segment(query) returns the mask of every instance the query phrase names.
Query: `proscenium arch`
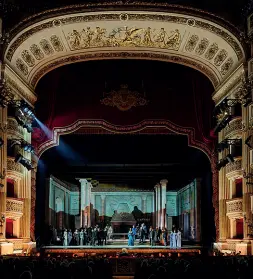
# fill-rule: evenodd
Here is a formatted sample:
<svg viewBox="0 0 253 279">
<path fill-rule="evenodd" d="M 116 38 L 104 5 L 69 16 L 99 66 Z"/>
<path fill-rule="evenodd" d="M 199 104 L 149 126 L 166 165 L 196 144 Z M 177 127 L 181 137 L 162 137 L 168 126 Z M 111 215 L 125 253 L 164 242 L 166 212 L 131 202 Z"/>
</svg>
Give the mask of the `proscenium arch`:
<svg viewBox="0 0 253 279">
<path fill-rule="evenodd" d="M 52 132 L 52 138 L 42 144 L 38 145 L 36 152 L 37 152 L 38 160 L 46 150 L 59 145 L 60 136 L 73 133 L 81 129 L 87 129 L 87 134 L 93 133 L 106 134 L 139 134 L 143 133 L 148 134 L 163 134 L 165 130 L 176 134 L 183 135 L 187 136 L 188 142 L 189 147 L 193 147 L 198 149 L 204 153 L 207 157 L 211 165 L 212 163 L 213 151 L 211 147 L 195 138 L 195 128 L 187 128 L 179 126 L 167 120 L 145 120 L 137 124 L 133 125 L 124 126 L 114 125 L 104 120 L 89 120 L 81 119 L 76 121 L 70 125 L 63 127 L 55 127 Z M 89 129 L 93 129 L 93 132 L 88 131 Z"/>
<path fill-rule="evenodd" d="M 82 5 L 53 10 L 31 17 L 20 24 L 11 34 L 12 38 L 5 51 L 4 61 L 29 87 L 34 89 L 42 76 L 54 69 L 66 64 L 89 60 L 121 58 L 140 59 L 150 59 L 166 61 L 185 65 L 198 70 L 208 77 L 216 89 L 245 61 L 245 53 L 242 45 L 239 40 L 239 32 L 226 22 L 213 15 L 183 7 L 170 5 L 154 6 L 141 4 L 139 8 L 131 4 L 117 4 Z M 34 19 L 36 23 L 28 25 Z"/>
</svg>

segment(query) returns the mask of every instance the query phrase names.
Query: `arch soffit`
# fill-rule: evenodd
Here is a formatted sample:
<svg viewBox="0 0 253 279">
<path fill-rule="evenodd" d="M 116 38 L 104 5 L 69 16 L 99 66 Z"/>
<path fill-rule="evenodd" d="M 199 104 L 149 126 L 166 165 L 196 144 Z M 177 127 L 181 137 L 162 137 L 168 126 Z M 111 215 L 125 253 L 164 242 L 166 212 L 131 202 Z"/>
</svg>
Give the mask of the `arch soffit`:
<svg viewBox="0 0 253 279">
<path fill-rule="evenodd" d="M 29 87 L 34 89 L 40 78 L 48 72 L 56 68 L 66 64 L 88 60 L 111 59 L 115 58 L 144 59 L 150 59 L 167 61 L 185 65 L 197 69 L 209 78 L 216 89 L 244 62 L 245 56 L 243 48 L 236 36 L 224 27 L 213 22 L 196 16 L 190 16 L 178 13 L 168 12 L 130 11 L 108 11 L 75 13 L 48 18 L 27 27 L 15 35 L 10 42 L 5 52 L 5 62 Z"/>
</svg>

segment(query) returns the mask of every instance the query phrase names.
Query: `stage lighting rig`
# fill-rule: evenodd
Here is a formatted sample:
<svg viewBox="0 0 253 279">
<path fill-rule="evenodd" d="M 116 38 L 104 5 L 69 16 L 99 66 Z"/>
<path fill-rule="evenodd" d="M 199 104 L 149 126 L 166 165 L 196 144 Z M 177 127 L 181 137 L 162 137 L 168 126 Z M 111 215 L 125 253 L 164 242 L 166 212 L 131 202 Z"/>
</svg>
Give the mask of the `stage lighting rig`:
<svg viewBox="0 0 253 279">
<path fill-rule="evenodd" d="M 233 163 L 234 161 L 234 159 L 232 155 L 230 154 L 228 154 L 225 158 L 221 159 L 217 164 L 216 169 L 219 170 L 224 167 L 229 163 Z"/>
<path fill-rule="evenodd" d="M 224 151 L 224 150 L 229 148 L 229 147 L 233 145 L 236 146 L 240 146 L 241 144 L 241 139 L 224 139 L 224 140 L 220 142 L 217 146 L 217 151 L 220 152 Z"/>
<path fill-rule="evenodd" d="M 15 117 L 19 125 L 21 125 L 24 129 L 25 127 L 30 134 L 33 131 L 32 126 L 32 122 L 34 121 L 35 117 L 34 111 L 33 111 L 32 107 L 27 104 L 26 102 L 22 101 L 21 101 L 16 104 L 15 105 Z"/>
<path fill-rule="evenodd" d="M 32 168 L 33 170 L 32 162 L 24 157 L 19 153 L 15 158 L 15 162 L 18 163 L 19 163 L 25 167 L 26 167 L 29 172 Z"/>
<path fill-rule="evenodd" d="M 12 138 L 10 147 L 13 147 L 15 145 L 19 145 L 23 150 L 27 152 L 34 153 L 34 147 L 30 144 L 22 139 L 13 139 Z"/>
</svg>

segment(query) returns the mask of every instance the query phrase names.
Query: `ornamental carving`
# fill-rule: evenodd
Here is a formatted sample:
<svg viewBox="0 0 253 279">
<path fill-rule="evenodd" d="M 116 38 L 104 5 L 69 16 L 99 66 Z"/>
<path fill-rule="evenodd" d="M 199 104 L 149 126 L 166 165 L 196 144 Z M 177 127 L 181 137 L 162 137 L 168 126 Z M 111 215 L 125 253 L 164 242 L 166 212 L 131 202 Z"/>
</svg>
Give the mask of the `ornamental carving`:
<svg viewBox="0 0 253 279">
<path fill-rule="evenodd" d="M 214 64 L 217 66 L 221 66 L 221 65 L 225 60 L 227 58 L 228 54 L 226 50 L 222 49 L 222 51 L 221 49 L 215 57 L 214 60 Z"/>
<path fill-rule="evenodd" d="M 242 160 L 240 159 L 241 160 L 237 160 L 232 163 L 229 163 L 226 167 L 226 172 L 227 174 L 235 171 L 241 171 L 242 169 Z"/>
<path fill-rule="evenodd" d="M 23 138 L 23 128 L 20 126 L 18 124 L 15 118 L 8 117 L 8 124 L 7 128 L 8 132 L 8 136 L 12 135 Z"/>
<path fill-rule="evenodd" d="M 230 121 L 229 125 L 225 127 L 224 132 L 224 134 L 225 138 L 229 137 L 233 135 L 234 136 L 236 135 L 241 136 L 242 132 L 242 118 L 240 117 L 236 118 L 231 120 L 233 121 Z"/>
<path fill-rule="evenodd" d="M 14 158 L 12 158 L 8 157 L 7 160 L 7 171 L 13 171 L 23 174 L 22 166 L 14 161 Z"/>
<path fill-rule="evenodd" d="M 6 217 L 14 219 L 20 218 L 23 214 L 23 202 L 24 201 L 13 198 L 7 198 L 6 201 Z"/>
<path fill-rule="evenodd" d="M 228 58 L 224 64 L 222 65 L 221 69 L 221 73 L 222 75 L 226 75 L 232 67 L 234 62 L 233 63 L 233 59 L 232 58 Z"/>
<path fill-rule="evenodd" d="M 137 92 L 136 91 L 132 91 L 128 89 L 128 85 L 125 84 L 120 86 L 122 87 L 117 91 L 112 91 L 105 96 L 100 102 L 105 105 L 108 106 L 116 107 L 120 110 L 122 111 L 126 111 L 132 108 L 132 107 L 143 106 L 148 104 L 148 101 Z"/>
<path fill-rule="evenodd" d="M 198 35 L 192 35 L 188 41 L 186 45 L 185 50 L 189 52 L 192 52 L 196 46 L 199 40 L 199 39 Z"/>
<path fill-rule="evenodd" d="M 49 42 L 45 39 L 43 39 L 40 41 L 40 45 L 46 55 L 50 55 L 54 53 L 54 51 L 52 47 Z"/>
<path fill-rule="evenodd" d="M 202 38 L 200 42 L 197 46 L 195 52 L 197 53 L 195 54 L 201 55 L 205 52 L 209 44 L 209 43 L 208 39 L 204 38 L 203 39 Z"/>
<path fill-rule="evenodd" d="M 134 222 L 136 221 L 132 213 L 120 212 L 122 213 L 114 213 L 112 217 L 111 222 Z"/>
<path fill-rule="evenodd" d="M 233 200 L 227 201 L 227 213 L 238 213 L 242 212 L 243 207 L 242 200 L 243 199 L 237 199 Z"/>
<path fill-rule="evenodd" d="M 59 52 L 64 50 L 63 44 L 62 43 L 60 39 L 60 38 L 55 35 L 53 35 L 50 37 L 50 41 L 52 45 L 55 50 L 55 51 Z"/>
<path fill-rule="evenodd" d="M 30 48 L 30 50 L 34 56 L 37 60 L 40 60 L 44 58 L 44 55 L 42 51 L 38 45 L 34 44 L 32 44 Z"/>
<path fill-rule="evenodd" d="M 16 250 L 22 250 L 23 248 L 23 239 L 11 239 L 9 240 L 12 244 L 13 242 L 13 248 L 14 252 Z"/>
<path fill-rule="evenodd" d="M 216 54 L 218 50 L 218 46 L 217 43 L 213 43 L 208 49 L 206 53 L 205 54 L 205 58 L 209 60 L 212 60 Z"/>
<path fill-rule="evenodd" d="M 19 57 L 16 61 L 16 65 L 18 69 L 22 72 L 23 75 L 27 76 L 28 74 L 28 68 L 23 61 L 23 59 L 22 61 Z"/>
<path fill-rule="evenodd" d="M 33 67 L 35 65 L 35 61 L 34 57 L 30 54 L 28 50 L 23 50 L 21 54 L 22 59 L 24 60 L 29 67 Z"/>
<path fill-rule="evenodd" d="M 125 27 L 115 27 L 114 29 L 110 30 L 101 27 L 97 27 L 93 30 L 91 27 L 87 27 L 81 30 L 74 30 L 67 34 L 66 38 L 68 43 L 71 50 L 76 50 L 88 48 L 93 47 L 125 47 L 129 46 L 140 47 L 145 47 L 162 48 L 174 50 L 178 50 L 181 42 L 181 37 L 178 29 L 172 30 L 166 30 L 164 27 L 159 30 L 154 30 L 150 27 L 144 28 L 140 28 L 124 26 Z"/>
</svg>

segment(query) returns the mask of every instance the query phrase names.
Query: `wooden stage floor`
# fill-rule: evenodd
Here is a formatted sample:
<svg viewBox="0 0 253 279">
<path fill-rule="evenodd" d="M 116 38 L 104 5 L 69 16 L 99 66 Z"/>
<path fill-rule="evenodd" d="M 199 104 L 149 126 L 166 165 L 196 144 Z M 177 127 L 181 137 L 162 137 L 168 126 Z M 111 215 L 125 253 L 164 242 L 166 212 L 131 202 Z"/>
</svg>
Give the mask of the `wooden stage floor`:
<svg viewBox="0 0 253 279">
<path fill-rule="evenodd" d="M 79 256 L 90 254 L 99 254 L 116 255 L 122 251 L 122 248 L 126 248 L 130 254 L 156 254 L 160 253 L 168 255 L 169 254 L 173 255 L 174 254 L 179 255 L 183 254 L 194 255 L 201 254 L 202 246 L 185 245 L 180 249 L 173 249 L 168 246 L 151 246 L 147 244 L 144 244 L 132 246 L 128 246 L 124 244 L 109 244 L 111 245 L 99 246 L 45 246 L 40 249 L 43 254 L 51 254 L 49 255 L 55 254 L 59 255 L 66 254 L 71 255 L 75 254 Z"/>
</svg>

